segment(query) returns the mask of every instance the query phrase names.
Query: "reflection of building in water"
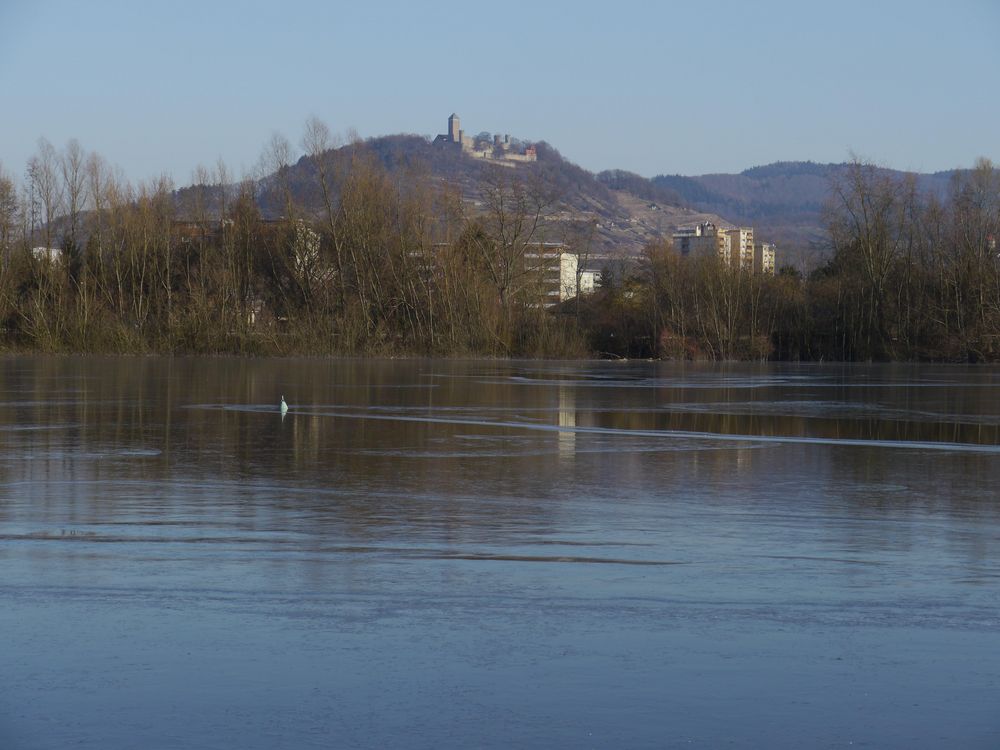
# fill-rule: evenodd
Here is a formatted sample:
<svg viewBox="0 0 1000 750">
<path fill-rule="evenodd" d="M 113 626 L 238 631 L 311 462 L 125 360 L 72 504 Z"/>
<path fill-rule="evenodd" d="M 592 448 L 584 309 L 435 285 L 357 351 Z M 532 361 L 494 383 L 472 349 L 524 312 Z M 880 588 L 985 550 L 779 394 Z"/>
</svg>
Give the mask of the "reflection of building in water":
<svg viewBox="0 0 1000 750">
<path fill-rule="evenodd" d="M 560 458 L 574 458 L 576 449 L 576 392 L 574 387 L 561 385 L 559 391 L 558 426 L 562 428 L 573 428 L 566 430 L 560 429 L 558 433 L 558 447 Z"/>
<path fill-rule="evenodd" d="M 752 448 L 744 446 L 734 448 L 736 468 L 740 470 L 747 470 L 751 468 L 756 457 L 756 448 Z"/>
</svg>

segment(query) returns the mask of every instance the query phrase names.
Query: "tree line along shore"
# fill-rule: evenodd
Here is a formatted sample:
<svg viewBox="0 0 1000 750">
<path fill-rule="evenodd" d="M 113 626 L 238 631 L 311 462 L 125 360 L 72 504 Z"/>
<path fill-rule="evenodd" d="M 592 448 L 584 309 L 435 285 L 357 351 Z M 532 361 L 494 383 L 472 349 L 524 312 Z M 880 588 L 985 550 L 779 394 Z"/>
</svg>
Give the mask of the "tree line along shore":
<svg viewBox="0 0 1000 750">
<path fill-rule="evenodd" d="M 553 237 L 560 189 L 530 165 L 486 172 L 474 207 L 456 186 L 415 169 L 406 175 L 391 173 L 360 143 L 336 150 L 326 126 L 314 121 L 306 127 L 309 184 L 292 180 L 288 144 L 277 139 L 269 145 L 266 178 L 233 181 L 222 165 L 180 192 L 166 179 L 134 185 L 73 140 L 61 150 L 42 141 L 19 181 L 0 169 L 0 349 L 43 352 L 412 355 L 520 357 L 647 357 L 684 360 L 909 360 L 976 362 L 1000 360 L 1000 171 L 986 160 L 957 175 L 946 197 L 922 194 L 912 179 L 890 175 L 859 161 L 831 185 L 827 217 L 830 250 L 826 262 L 806 275 L 786 266 L 772 276 L 725 265 L 717 258 L 680 255 L 667 239 L 647 246 L 639 257 L 606 263 L 594 293 L 546 306 L 536 250 Z M 567 247 L 585 260 L 589 247 L 588 226 L 572 225 Z M 279 210 L 268 217 L 261 210 L 262 191 Z"/>
</svg>

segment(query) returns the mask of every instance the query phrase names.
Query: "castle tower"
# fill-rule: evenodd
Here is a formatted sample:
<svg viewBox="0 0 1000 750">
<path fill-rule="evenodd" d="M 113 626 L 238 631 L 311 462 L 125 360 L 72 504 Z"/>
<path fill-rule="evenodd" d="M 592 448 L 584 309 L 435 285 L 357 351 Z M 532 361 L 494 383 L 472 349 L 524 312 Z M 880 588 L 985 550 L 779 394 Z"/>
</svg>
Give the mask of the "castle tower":
<svg viewBox="0 0 1000 750">
<path fill-rule="evenodd" d="M 461 143 L 460 124 L 460 117 L 454 113 L 448 118 L 448 133 L 450 141 L 454 143 Z"/>
</svg>

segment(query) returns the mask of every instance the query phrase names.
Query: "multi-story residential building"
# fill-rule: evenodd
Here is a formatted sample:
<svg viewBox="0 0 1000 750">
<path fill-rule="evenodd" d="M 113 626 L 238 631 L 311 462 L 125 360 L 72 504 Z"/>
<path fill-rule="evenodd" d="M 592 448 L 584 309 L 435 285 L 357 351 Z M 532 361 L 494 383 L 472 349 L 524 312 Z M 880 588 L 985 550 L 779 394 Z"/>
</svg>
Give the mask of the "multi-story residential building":
<svg viewBox="0 0 1000 750">
<path fill-rule="evenodd" d="M 775 246 L 769 243 L 755 244 L 753 227 L 719 228 L 709 221 L 693 226 L 679 228 L 673 235 L 674 248 L 683 255 L 709 256 L 714 253 L 726 266 L 746 270 L 773 274 L 775 267 Z"/>
<path fill-rule="evenodd" d="M 57 264 L 62 262 L 63 256 L 63 250 L 59 248 L 50 248 L 41 246 L 32 248 L 31 254 L 35 260 L 46 261 L 52 264 Z"/>
<path fill-rule="evenodd" d="M 545 307 L 550 307 L 577 296 L 577 280 L 578 258 L 576 254 L 568 252 L 564 243 L 540 243 L 530 247 L 524 255 L 525 271 L 535 277 L 533 281 L 540 296 L 540 304 Z"/>
<path fill-rule="evenodd" d="M 598 286 L 601 282 L 601 271 L 593 269 L 586 269 L 579 272 L 579 287 L 578 291 L 580 295 L 590 294 L 595 292 Z"/>
<path fill-rule="evenodd" d="M 723 230 L 718 229 L 714 223 L 704 222 L 691 227 L 679 228 L 673 235 L 674 245 L 676 249 L 684 255 L 709 256 L 714 253 L 728 265 L 731 252 L 731 240 L 729 235 Z"/>
<path fill-rule="evenodd" d="M 773 274 L 775 273 L 775 245 L 771 243 L 759 243 L 754 247 L 753 264 L 753 269 L 755 272 Z"/>
<path fill-rule="evenodd" d="M 729 238 L 730 248 L 730 256 L 727 263 L 731 266 L 749 270 L 753 268 L 754 254 L 754 246 L 753 229 L 748 227 L 732 228 L 724 231 Z"/>
</svg>

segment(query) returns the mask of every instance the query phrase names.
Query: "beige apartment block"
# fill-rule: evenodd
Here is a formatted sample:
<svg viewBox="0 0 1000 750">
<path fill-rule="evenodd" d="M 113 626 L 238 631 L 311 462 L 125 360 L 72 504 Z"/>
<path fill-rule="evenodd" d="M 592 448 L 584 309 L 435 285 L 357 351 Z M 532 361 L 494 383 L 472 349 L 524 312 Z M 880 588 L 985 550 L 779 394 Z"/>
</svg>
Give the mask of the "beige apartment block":
<svg viewBox="0 0 1000 750">
<path fill-rule="evenodd" d="M 731 239 L 727 232 L 718 228 L 712 222 L 705 222 L 691 227 L 680 228 L 673 234 L 674 247 L 684 255 L 707 256 L 715 253 L 724 263 L 728 264 L 731 252 Z"/>
<path fill-rule="evenodd" d="M 697 225 L 679 228 L 673 235 L 674 248 L 683 255 L 707 256 L 713 253 L 727 266 L 744 270 L 773 274 L 775 270 L 775 246 L 770 243 L 755 244 L 753 227 L 719 228 L 709 221 Z"/>
<path fill-rule="evenodd" d="M 775 245 L 771 243 L 759 243 L 754 247 L 753 268 L 755 272 L 773 274 L 775 273 Z"/>
<path fill-rule="evenodd" d="M 754 258 L 754 244 L 753 229 L 748 227 L 742 227 L 724 231 L 729 236 L 730 251 L 729 264 L 734 267 L 749 270 L 753 268 Z"/>
</svg>

